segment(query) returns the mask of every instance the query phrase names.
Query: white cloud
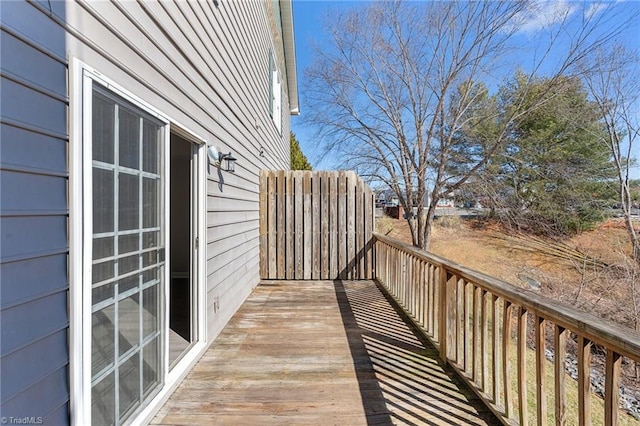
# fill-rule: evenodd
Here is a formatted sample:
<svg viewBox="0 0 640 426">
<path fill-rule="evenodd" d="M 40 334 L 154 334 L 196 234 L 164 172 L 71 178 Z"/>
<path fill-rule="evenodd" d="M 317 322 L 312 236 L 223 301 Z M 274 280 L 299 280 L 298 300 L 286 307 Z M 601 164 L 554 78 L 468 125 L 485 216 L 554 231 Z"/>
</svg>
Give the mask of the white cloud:
<svg viewBox="0 0 640 426">
<path fill-rule="evenodd" d="M 596 15 L 608 7 L 608 4 L 604 3 L 595 3 L 591 5 L 590 5 L 586 12 L 585 13 L 586 18 L 589 19 L 593 18 Z"/>
<path fill-rule="evenodd" d="M 575 2 L 563 0 L 557 1 L 546 1 L 538 0 L 531 3 L 527 9 L 519 14 L 515 19 L 514 26 L 517 32 L 532 34 L 542 29 L 550 27 L 566 19 L 579 10 L 579 8 Z M 593 4 L 590 8 L 595 8 Z"/>
</svg>

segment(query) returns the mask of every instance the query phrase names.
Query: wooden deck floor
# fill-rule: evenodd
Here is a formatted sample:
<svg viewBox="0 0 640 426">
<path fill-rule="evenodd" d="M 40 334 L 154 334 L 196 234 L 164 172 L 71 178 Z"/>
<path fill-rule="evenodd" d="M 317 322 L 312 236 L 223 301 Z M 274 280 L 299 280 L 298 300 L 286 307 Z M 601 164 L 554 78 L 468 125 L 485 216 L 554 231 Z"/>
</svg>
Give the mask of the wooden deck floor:
<svg viewBox="0 0 640 426">
<path fill-rule="evenodd" d="M 462 383 L 438 363 L 436 349 L 423 345 L 372 281 L 317 281 L 313 282 L 266 282 L 258 286 L 211 347 L 160 411 L 152 423 L 156 425 L 368 425 L 404 424 L 417 425 L 478 425 L 499 423 Z"/>
</svg>

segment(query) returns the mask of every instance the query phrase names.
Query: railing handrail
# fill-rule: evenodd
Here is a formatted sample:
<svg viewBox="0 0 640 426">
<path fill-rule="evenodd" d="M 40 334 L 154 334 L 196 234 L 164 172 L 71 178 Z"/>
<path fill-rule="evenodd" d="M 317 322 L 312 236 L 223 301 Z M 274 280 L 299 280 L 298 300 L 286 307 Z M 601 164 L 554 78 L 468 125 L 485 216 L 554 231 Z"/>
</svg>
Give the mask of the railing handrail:
<svg viewBox="0 0 640 426">
<path fill-rule="evenodd" d="M 612 321 L 604 319 L 541 295 L 527 289 L 520 288 L 501 280 L 463 266 L 393 238 L 377 233 L 373 233 L 374 238 L 397 249 L 402 250 L 418 258 L 435 265 L 441 267 L 459 277 L 472 282 L 479 287 L 511 302 L 523 306 L 529 311 L 552 321 L 561 326 L 580 333 L 595 343 L 608 347 L 616 352 L 633 360 L 640 362 L 640 332 L 622 326 Z"/>
</svg>

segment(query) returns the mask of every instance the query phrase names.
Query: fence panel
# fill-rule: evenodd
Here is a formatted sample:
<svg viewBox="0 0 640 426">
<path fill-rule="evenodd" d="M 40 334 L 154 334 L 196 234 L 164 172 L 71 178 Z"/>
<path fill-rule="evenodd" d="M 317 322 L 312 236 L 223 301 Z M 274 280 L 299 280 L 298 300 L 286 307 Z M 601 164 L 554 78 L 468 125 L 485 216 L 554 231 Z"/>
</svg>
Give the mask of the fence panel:
<svg viewBox="0 0 640 426">
<path fill-rule="evenodd" d="M 373 279 L 372 257 L 372 235 L 374 227 L 374 193 L 353 171 L 325 172 L 299 171 L 278 171 L 264 170 L 260 175 L 261 189 L 260 205 L 261 279 Z"/>
</svg>

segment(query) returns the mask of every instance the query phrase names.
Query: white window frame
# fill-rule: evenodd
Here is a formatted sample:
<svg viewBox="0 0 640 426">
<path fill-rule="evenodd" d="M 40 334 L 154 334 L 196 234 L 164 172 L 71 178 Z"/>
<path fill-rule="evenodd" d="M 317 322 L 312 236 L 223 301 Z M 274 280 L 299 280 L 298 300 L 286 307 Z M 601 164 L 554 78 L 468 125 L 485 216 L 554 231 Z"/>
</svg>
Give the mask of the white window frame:
<svg viewBox="0 0 640 426">
<path fill-rule="evenodd" d="M 206 176 L 207 158 L 206 153 L 207 141 L 196 133 L 172 119 L 77 58 L 72 56 L 69 71 L 70 106 L 69 111 L 69 245 L 70 249 L 68 265 L 69 277 L 69 334 L 70 414 L 72 426 L 91 424 L 91 322 L 85 323 L 91 312 L 91 292 L 84 289 L 84 283 L 91 281 L 91 252 L 83 248 L 91 246 L 91 233 L 84 219 L 91 216 L 91 200 L 84 200 L 84 185 L 91 181 L 86 179 L 91 172 L 92 158 L 87 159 L 90 150 L 83 150 L 84 141 L 91 141 L 91 109 L 85 106 L 92 104 L 92 85 L 95 81 L 164 123 L 166 144 L 164 152 L 166 183 L 164 188 L 166 203 L 169 203 L 170 150 L 168 145 L 171 131 L 177 129 L 198 147 L 195 157 L 196 177 L 198 185 L 194 207 L 198 220 L 196 236 L 201 242 L 206 242 Z M 173 369 L 169 370 L 168 342 L 169 320 L 163 318 L 165 341 L 163 352 L 163 368 L 162 387 L 155 397 L 133 417 L 127 420 L 125 424 L 147 424 L 207 348 L 206 273 L 206 244 L 202 243 L 196 253 L 197 269 L 194 273 L 198 304 L 192 307 L 197 314 L 195 344 Z M 170 268 L 169 261 L 170 245 L 169 230 L 167 226 L 165 250 L 167 254 L 164 276 L 165 282 L 165 302 L 162 316 L 167 316 L 169 304 L 169 280 Z M 165 223 L 170 223 L 169 208 L 165 213 Z"/>
<path fill-rule="evenodd" d="M 269 69 L 270 99 L 270 114 L 274 124 L 280 135 L 282 134 L 282 86 L 277 64 L 274 53 L 270 50 L 269 55 Z"/>
</svg>

